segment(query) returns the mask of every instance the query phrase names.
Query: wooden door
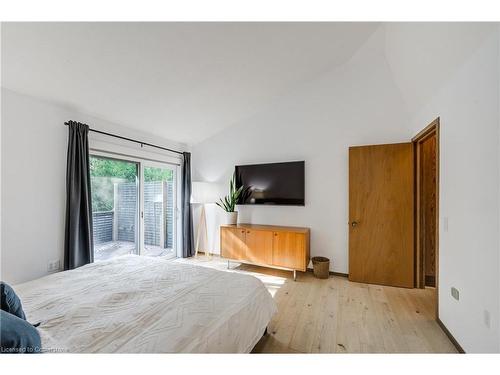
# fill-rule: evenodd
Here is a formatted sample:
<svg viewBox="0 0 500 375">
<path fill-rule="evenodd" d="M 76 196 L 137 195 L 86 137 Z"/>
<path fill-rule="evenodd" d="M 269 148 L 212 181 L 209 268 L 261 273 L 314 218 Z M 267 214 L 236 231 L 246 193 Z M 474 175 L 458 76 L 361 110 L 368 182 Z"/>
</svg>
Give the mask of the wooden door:
<svg viewBox="0 0 500 375">
<path fill-rule="evenodd" d="M 352 281 L 404 287 L 414 287 L 414 198 L 413 147 L 412 143 L 395 144 L 354 147 L 349 148 L 349 279 Z"/>
<path fill-rule="evenodd" d="M 245 229 L 240 228 L 236 228 L 223 227 L 221 230 L 221 247 L 222 257 L 230 259 L 238 260 L 242 260 L 246 259 L 246 255 L 247 251 L 245 241 L 246 233 Z"/>
<path fill-rule="evenodd" d="M 285 232 L 277 231 L 273 233 L 272 265 L 304 271 L 307 265 L 304 264 L 306 244 L 306 238 L 305 234 L 301 233 Z"/>
<path fill-rule="evenodd" d="M 272 261 L 272 249 L 273 243 L 272 232 L 270 231 L 255 230 L 247 229 L 246 232 L 246 244 L 247 248 L 246 259 L 252 263 L 261 264 L 270 264 Z"/>
</svg>

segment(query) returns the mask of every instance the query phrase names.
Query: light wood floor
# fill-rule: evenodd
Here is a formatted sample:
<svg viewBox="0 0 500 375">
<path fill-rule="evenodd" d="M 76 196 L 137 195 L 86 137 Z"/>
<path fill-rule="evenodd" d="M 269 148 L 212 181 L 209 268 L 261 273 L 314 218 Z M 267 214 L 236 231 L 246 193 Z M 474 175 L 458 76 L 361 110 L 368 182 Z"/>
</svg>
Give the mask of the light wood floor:
<svg viewBox="0 0 500 375">
<path fill-rule="evenodd" d="M 315 279 L 311 272 L 298 274 L 296 283 L 291 277 L 291 272 L 276 270 L 260 267 L 232 263 L 233 271 L 253 274 L 262 280 L 278 304 L 278 312 L 268 326 L 268 334 L 263 337 L 253 350 L 258 353 L 456 353 L 456 350 L 434 319 L 434 289 L 406 289 L 349 282 L 347 278 L 334 276 L 326 280 Z M 227 270 L 227 262 L 217 257 L 207 258 L 202 256 L 196 259 L 180 260 L 220 269 Z"/>
</svg>

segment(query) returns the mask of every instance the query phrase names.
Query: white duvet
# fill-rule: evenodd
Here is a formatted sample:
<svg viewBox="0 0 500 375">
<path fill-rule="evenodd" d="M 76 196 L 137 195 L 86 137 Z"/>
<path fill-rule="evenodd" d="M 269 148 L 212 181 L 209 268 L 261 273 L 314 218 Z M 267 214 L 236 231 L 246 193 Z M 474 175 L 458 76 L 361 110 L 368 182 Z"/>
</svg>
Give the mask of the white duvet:
<svg viewBox="0 0 500 375">
<path fill-rule="evenodd" d="M 249 353 L 261 337 L 276 309 L 276 304 L 261 281 L 252 276 L 220 271 L 203 267 L 177 263 L 161 259 L 129 255 L 106 261 L 90 264 L 71 271 L 62 272 L 16 286 L 15 290 L 19 294 L 28 320 L 32 323 L 40 322 L 39 330 L 44 350 L 59 352 L 140 353 L 183 353 L 187 352 L 210 353 Z"/>
</svg>

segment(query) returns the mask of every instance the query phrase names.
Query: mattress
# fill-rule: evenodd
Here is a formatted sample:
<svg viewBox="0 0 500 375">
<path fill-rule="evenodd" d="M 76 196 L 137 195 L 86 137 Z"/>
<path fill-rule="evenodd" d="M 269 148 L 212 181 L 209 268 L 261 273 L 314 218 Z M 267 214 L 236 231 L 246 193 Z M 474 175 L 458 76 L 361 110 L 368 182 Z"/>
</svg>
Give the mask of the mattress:
<svg viewBox="0 0 500 375">
<path fill-rule="evenodd" d="M 260 338 L 276 310 L 275 302 L 261 281 L 252 276 L 143 256 L 127 255 L 115 259 L 89 264 L 74 270 L 57 273 L 39 279 L 14 286 L 20 297 L 29 322 L 38 323 L 44 352 L 96 353 L 249 353 Z"/>
</svg>

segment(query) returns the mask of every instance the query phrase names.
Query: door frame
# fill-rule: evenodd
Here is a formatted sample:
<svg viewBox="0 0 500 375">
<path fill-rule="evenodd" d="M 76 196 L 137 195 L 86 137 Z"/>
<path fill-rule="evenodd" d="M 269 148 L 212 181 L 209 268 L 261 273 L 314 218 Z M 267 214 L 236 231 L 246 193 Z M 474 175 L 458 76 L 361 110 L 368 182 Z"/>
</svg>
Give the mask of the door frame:
<svg viewBox="0 0 500 375">
<path fill-rule="evenodd" d="M 174 211 L 175 254 L 176 257 L 182 257 L 182 240 L 181 209 L 182 205 L 180 192 L 181 186 L 182 172 L 180 163 L 177 163 L 161 160 L 123 154 L 123 153 L 99 149 L 90 147 L 89 152 L 90 156 L 94 156 L 123 161 L 133 162 L 138 164 L 138 170 L 137 174 L 138 184 L 138 209 L 137 218 L 139 225 L 137 236 L 138 242 L 138 249 L 139 255 L 143 256 L 143 233 L 144 235 L 143 219 L 141 212 L 144 206 L 143 195 L 143 180 L 144 164 L 150 166 L 168 166 L 175 170 L 175 195 L 174 200 L 175 204 Z"/>
<path fill-rule="evenodd" d="M 420 175 L 420 164 L 421 144 L 427 139 L 432 136 L 436 136 L 436 205 L 435 236 L 436 242 L 435 257 L 436 261 L 435 268 L 435 280 L 436 318 L 438 318 L 439 290 L 439 227 L 440 177 L 440 118 L 438 117 L 412 138 L 414 148 L 414 166 L 415 200 L 414 204 L 415 210 L 414 228 L 415 270 L 415 288 L 425 288 L 424 256 L 422 246 L 422 237 L 420 221 L 421 216 L 420 207 L 421 192 Z"/>
</svg>

